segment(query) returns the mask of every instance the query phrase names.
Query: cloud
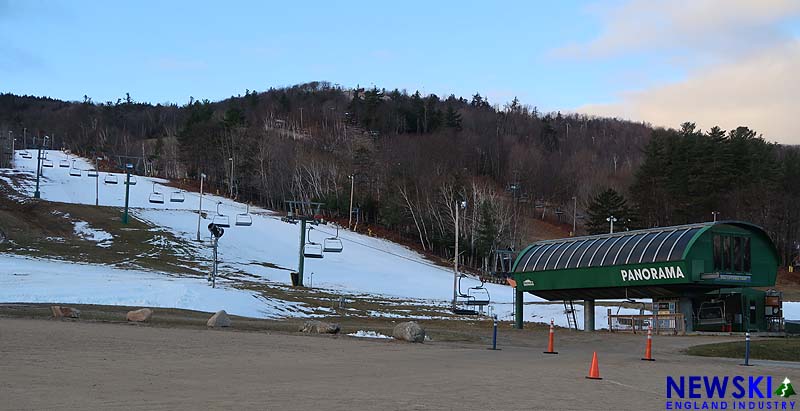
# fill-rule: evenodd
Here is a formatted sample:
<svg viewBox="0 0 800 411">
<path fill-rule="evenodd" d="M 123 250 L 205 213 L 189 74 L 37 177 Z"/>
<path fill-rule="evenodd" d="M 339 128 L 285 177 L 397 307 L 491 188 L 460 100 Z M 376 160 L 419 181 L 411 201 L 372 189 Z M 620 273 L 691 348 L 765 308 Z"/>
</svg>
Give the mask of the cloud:
<svg viewBox="0 0 800 411">
<path fill-rule="evenodd" d="M 800 70 L 800 41 L 793 40 L 761 52 L 743 57 L 735 61 L 704 67 L 691 72 L 684 80 L 639 91 L 622 93 L 618 102 L 609 104 L 597 104 L 580 107 L 577 111 L 606 116 L 612 116 L 649 122 L 657 126 L 677 127 L 681 123 L 687 121 L 696 122 L 703 130 L 717 125 L 727 130 L 741 125 L 745 125 L 764 134 L 765 138 L 787 144 L 800 144 L 800 123 L 796 120 L 800 111 L 800 83 L 796 78 Z"/>
<path fill-rule="evenodd" d="M 630 0 L 608 11 L 599 10 L 592 12 L 600 15 L 603 28 L 598 36 L 587 43 L 570 45 L 554 51 L 557 56 L 599 58 L 634 52 L 656 52 L 668 50 L 687 52 L 710 53 L 729 56 L 756 49 L 765 44 L 773 44 L 787 39 L 787 34 L 776 24 L 800 14 L 800 0 Z"/>
</svg>

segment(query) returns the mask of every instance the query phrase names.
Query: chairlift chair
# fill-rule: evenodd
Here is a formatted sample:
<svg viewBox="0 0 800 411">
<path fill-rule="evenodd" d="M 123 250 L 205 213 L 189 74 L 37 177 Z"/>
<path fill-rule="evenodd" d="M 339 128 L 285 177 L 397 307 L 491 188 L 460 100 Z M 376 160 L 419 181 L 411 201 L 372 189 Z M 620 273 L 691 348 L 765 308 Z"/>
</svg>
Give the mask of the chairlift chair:
<svg viewBox="0 0 800 411">
<path fill-rule="evenodd" d="M 132 186 L 137 184 L 137 181 L 136 176 L 132 175 L 130 175 L 130 183 L 129 183 Z M 127 177 L 125 183 L 126 184 L 128 184 L 128 182 Z"/>
<path fill-rule="evenodd" d="M 107 184 L 118 184 L 118 178 L 116 175 L 108 173 L 104 178 L 104 183 Z"/>
<path fill-rule="evenodd" d="M 228 228 L 230 227 L 229 220 L 228 216 L 224 215 L 220 213 L 219 208 L 222 203 L 223 202 L 218 202 L 217 205 L 217 213 L 214 217 L 212 221 L 212 223 L 220 227 L 224 228 Z"/>
<path fill-rule="evenodd" d="M 172 193 L 170 197 L 170 202 L 179 203 L 183 203 L 185 200 L 185 196 L 182 191 L 179 190 Z"/>
<path fill-rule="evenodd" d="M 90 177 L 98 177 L 99 174 L 98 174 L 97 170 L 88 170 L 87 172 L 87 176 Z"/>
<path fill-rule="evenodd" d="M 307 241 L 304 245 L 303 249 L 303 253 L 304 257 L 309 258 L 323 258 L 323 248 L 322 244 L 311 241 L 310 236 L 310 232 L 313 228 L 308 226 L 307 233 Z"/>
<path fill-rule="evenodd" d="M 59 167 L 62 168 L 66 168 L 70 167 L 70 165 L 69 160 L 65 159 L 59 162 Z"/>
<path fill-rule="evenodd" d="M 252 224 L 252 218 L 250 214 L 249 213 L 249 204 L 247 204 L 247 208 L 245 213 L 239 214 L 237 214 L 235 224 L 237 226 L 251 226 Z"/>
<path fill-rule="evenodd" d="M 323 243 L 324 244 L 323 251 L 326 252 L 340 253 L 343 249 L 342 241 L 338 237 L 338 232 L 339 228 L 337 224 L 337 233 L 335 237 L 326 238 Z"/>
<path fill-rule="evenodd" d="M 462 279 L 468 277 L 464 274 L 461 274 L 458 280 L 456 305 L 453 309 L 454 314 L 461 315 L 478 315 L 483 311 L 483 307 L 489 305 L 490 301 L 490 295 L 488 289 L 485 288 L 483 280 L 480 280 L 480 284 L 473 287 L 469 287 L 466 291 L 462 291 L 461 282 Z"/>
<path fill-rule="evenodd" d="M 27 151 L 23 151 L 21 154 L 22 158 L 27 159 L 31 159 L 32 157 L 32 155 Z"/>
<path fill-rule="evenodd" d="M 72 162 L 72 166 L 69 173 L 71 175 L 69 176 L 81 177 L 81 170 L 76 168 L 75 165 L 76 160 L 73 160 Z"/>
<path fill-rule="evenodd" d="M 310 242 L 305 244 L 304 249 L 304 257 L 309 258 L 323 258 L 323 249 L 321 244 L 312 242 Z"/>
<path fill-rule="evenodd" d="M 159 204 L 163 204 L 164 202 L 164 197 L 162 193 L 156 191 L 155 188 L 156 183 L 154 181 L 153 184 L 153 190 L 152 192 L 149 196 L 149 201 L 150 203 Z"/>
</svg>

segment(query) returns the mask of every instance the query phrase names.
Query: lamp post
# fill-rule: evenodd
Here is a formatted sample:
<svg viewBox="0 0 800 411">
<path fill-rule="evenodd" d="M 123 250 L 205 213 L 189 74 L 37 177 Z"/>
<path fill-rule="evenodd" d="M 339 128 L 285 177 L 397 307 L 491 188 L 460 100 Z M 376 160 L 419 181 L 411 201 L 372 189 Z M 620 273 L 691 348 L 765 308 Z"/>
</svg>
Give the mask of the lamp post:
<svg viewBox="0 0 800 411">
<path fill-rule="evenodd" d="M 197 236 L 196 240 L 201 242 L 200 235 L 200 227 L 202 215 L 202 210 L 203 188 L 203 182 L 206 177 L 205 173 L 201 173 L 200 196 L 200 198 L 198 210 L 198 219 L 197 232 Z"/>
<path fill-rule="evenodd" d="M 614 232 L 614 223 L 618 221 L 619 220 L 612 215 L 606 219 L 609 223 L 610 221 L 610 233 L 613 234 Z"/>
<path fill-rule="evenodd" d="M 98 164 L 99 160 L 103 160 L 101 159 L 103 158 L 97 157 L 95 159 L 95 164 L 96 192 L 96 206 L 99 206 L 99 175 Z"/>
<path fill-rule="evenodd" d="M 712 213 L 713 217 L 713 222 L 717 222 L 718 215 L 721 213 L 717 211 L 713 211 Z"/>
<path fill-rule="evenodd" d="M 353 202 L 354 190 L 354 174 L 352 174 L 348 176 L 351 180 L 350 201 L 349 208 L 349 212 L 348 229 L 350 229 L 352 225 Z"/>
<path fill-rule="evenodd" d="M 231 163 L 230 183 L 230 198 L 233 198 L 233 191 L 234 171 L 234 158 L 230 156 L 229 160 Z"/>
<path fill-rule="evenodd" d="M 457 304 L 458 282 L 458 270 L 459 248 L 459 211 L 461 207 L 465 209 L 467 205 L 467 201 L 461 201 L 456 204 L 455 215 L 455 240 L 454 267 L 454 276 L 453 295 L 453 299 L 452 304 L 454 310 Z"/>
<path fill-rule="evenodd" d="M 8 132 L 9 134 L 9 138 L 12 143 L 12 163 L 15 152 L 15 142 L 13 138 L 13 133 L 10 129 Z"/>
<path fill-rule="evenodd" d="M 572 235 L 576 237 L 576 228 L 577 208 L 577 196 L 573 196 L 572 198 L 574 202 L 573 215 L 573 226 Z"/>
<path fill-rule="evenodd" d="M 45 140 L 46 142 L 49 138 L 48 136 L 44 136 L 40 143 L 38 147 L 37 164 L 36 179 L 36 186 L 34 194 L 34 198 L 39 199 L 40 197 L 40 193 L 39 189 L 40 185 L 40 180 L 42 161 L 42 150 Z"/>
<path fill-rule="evenodd" d="M 122 220 L 122 223 L 127 225 L 129 220 L 128 217 L 129 201 L 130 179 L 131 171 L 133 167 L 132 164 L 128 163 L 125 168 L 126 168 L 126 184 L 125 205 L 124 212 Z"/>
</svg>

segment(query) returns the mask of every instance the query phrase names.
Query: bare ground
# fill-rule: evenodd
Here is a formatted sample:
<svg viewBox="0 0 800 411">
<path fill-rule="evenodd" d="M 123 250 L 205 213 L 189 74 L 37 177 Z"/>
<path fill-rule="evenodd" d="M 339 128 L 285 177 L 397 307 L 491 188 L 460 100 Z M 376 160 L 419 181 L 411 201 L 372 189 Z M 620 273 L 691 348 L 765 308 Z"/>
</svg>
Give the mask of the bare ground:
<svg viewBox="0 0 800 411">
<path fill-rule="evenodd" d="M 433 331 L 433 341 L 423 344 L 409 344 L 392 341 L 359 339 L 343 336 L 316 336 L 295 334 L 293 322 L 250 322 L 235 318 L 233 330 L 208 330 L 197 326 L 197 318 L 171 313 L 185 320 L 185 324 L 164 320 L 150 325 L 81 321 L 60 321 L 31 318 L 0 318 L 0 409 L 210 409 L 351 410 L 355 409 L 398 410 L 416 409 L 503 410 L 538 409 L 664 409 L 666 375 L 772 375 L 780 378 L 800 374 L 796 363 L 765 363 L 751 368 L 738 367 L 739 360 L 684 356 L 682 350 L 691 345 L 731 340 L 731 337 L 655 337 L 653 362 L 641 362 L 644 340 L 641 335 L 557 331 L 556 355 L 541 354 L 548 338 L 546 329 L 512 330 L 506 323 L 501 326 L 500 352 L 487 350 L 489 324 L 461 324 L 444 335 L 443 325 L 433 322 L 425 324 Z M 343 322 L 346 331 L 358 328 L 384 331 L 394 324 L 385 320 Z M 598 352 L 602 381 L 585 380 L 593 350 Z"/>
</svg>

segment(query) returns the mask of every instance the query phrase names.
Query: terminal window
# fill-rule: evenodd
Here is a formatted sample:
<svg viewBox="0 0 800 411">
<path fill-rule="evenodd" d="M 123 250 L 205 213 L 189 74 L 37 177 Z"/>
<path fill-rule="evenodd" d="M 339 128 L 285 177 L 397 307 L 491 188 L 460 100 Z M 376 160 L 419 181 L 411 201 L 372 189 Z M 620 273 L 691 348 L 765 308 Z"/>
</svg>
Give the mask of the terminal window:
<svg viewBox="0 0 800 411">
<path fill-rule="evenodd" d="M 749 237 L 715 234 L 713 237 L 713 263 L 715 271 L 728 272 L 751 272 L 751 243 Z"/>
</svg>

